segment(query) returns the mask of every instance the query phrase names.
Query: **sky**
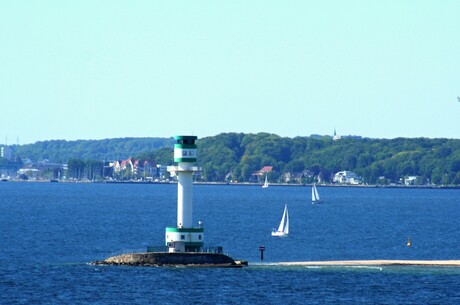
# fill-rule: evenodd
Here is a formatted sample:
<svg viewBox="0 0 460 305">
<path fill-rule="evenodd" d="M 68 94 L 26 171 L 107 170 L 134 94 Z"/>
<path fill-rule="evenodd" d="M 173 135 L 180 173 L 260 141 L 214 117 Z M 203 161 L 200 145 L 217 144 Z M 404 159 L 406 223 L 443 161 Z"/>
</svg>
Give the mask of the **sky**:
<svg viewBox="0 0 460 305">
<path fill-rule="evenodd" d="M 460 0 L 321 1 L 237 1 L 193 1 L 15 0 L 0 0 L 0 144 L 25 144 L 48 140 L 101 139 L 127 137 L 168 137 L 179 135 L 214 136 L 225 132 L 272 133 L 285 137 L 308 136 L 312 134 L 332 135 L 335 128 L 338 135 L 356 135 L 373 138 L 418 137 L 460 139 L 460 48 Z"/>
</svg>

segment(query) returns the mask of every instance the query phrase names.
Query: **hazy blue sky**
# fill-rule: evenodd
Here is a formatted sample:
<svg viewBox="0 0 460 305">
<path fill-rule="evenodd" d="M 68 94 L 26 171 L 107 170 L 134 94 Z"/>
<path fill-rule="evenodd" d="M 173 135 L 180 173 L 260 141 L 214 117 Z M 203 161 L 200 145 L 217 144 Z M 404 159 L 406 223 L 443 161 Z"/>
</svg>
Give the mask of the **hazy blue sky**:
<svg viewBox="0 0 460 305">
<path fill-rule="evenodd" d="M 75 1 L 0 0 L 0 142 L 25 144 L 41 140 L 62 139 L 98 139 L 120 137 L 169 137 L 178 134 L 192 134 L 202 137 L 228 132 L 258 133 L 262 131 L 290 137 L 333 133 L 335 127 L 340 135 L 352 134 L 375 138 L 416 137 L 460 138 L 460 103 L 456 100 L 460 92 L 460 1 L 370 1 L 114 1 L 81 0 Z"/>
</svg>

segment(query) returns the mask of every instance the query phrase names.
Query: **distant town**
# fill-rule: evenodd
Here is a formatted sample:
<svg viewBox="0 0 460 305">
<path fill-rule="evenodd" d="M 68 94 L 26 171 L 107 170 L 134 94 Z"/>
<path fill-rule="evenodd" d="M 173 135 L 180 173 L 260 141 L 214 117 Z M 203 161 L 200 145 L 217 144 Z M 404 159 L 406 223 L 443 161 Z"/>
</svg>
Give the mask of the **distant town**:
<svg viewBox="0 0 460 305">
<path fill-rule="evenodd" d="M 19 181 L 84 182 L 110 182 L 114 181 L 123 182 L 174 182 L 176 177 L 167 171 L 167 166 L 159 164 L 152 164 L 147 160 L 134 159 L 132 156 L 127 159 L 110 162 L 99 163 L 99 168 L 93 168 L 88 172 L 84 172 L 89 168 L 84 166 L 72 166 L 69 173 L 69 168 L 68 164 L 53 163 L 48 160 L 33 162 L 29 159 L 25 160 L 21 168 L 9 167 L 4 167 L 1 169 L 3 181 Z M 333 183 L 353 185 L 358 185 L 362 184 L 362 179 L 352 171 L 340 171 L 334 175 Z M 274 166 L 265 166 L 259 170 L 253 173 L 249 182 L 254 183 L 261 183 L 264 177 L 272 172 Z M 283 174 L 283 181 L 276 181 L 279 183 L 295 183 L 302 184 L 303 175 L 307 176 L 311 173 L 307 171 L 293 177 L 290 173 Z M 203 181 L 203 177 L 200 172 L 194 174 L 194 181 Z M 8 159 L 8 149 L 2 148 L 2 158 Z M 227 179 L 226 182 L 238 183 Z"/>
<path fill-rule="evenodd" d="M 273 184 L 285 184 L 300 185 L 316 183 L 326 185 L 428 186 L 432 187 L 460 185 L 460 140 L 452 139 L 401 138 L 393 139 L 371 139 L 358 136 L 339 136 L 335 130 L 332 136 L 311 135 L 307 137 L 285 138 L 266 133 L 251 134 L 233 133 L 224 133 L 216 136 L 199 139 L 200 158 L 197 165 L 203 169 L 194 175 L 194 181 L 213 183 L 249 183 L 262 184 L 266 179 Z M 61 140 L 40 142 L 28 145 L 1 146 L 0 171 L 2 181 L 99 182 L 175 182 L 176 177 L 165 169 L 172 164 L 172 140 L 165 138 L 128 138 L 121 139 L 66 141 Z M 110 156 L 131 154 L 131 156 L 109 160 Z"/>
</svg>

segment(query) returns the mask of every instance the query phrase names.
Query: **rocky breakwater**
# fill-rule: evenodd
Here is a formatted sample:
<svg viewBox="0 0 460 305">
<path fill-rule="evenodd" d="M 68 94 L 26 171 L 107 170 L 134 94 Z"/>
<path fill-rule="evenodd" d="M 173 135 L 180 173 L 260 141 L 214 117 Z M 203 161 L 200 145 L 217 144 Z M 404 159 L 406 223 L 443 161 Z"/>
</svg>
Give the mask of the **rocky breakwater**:
<svg viewBox="0 0 460 305">
<path fill-rule="evenodd" d="M 198 267 L 224 267 L 239 268 L 247 265 L 247 262 L 235 260 L 230 257 L 223 254 L 209 253 L 189 253 L 191 252 L 183 253 L 177 252 L 173 253 L 159 252 L 147 252 L 145 253 L 129 253 L 115 256 L 99 261 L 92 262 L 92 264 L 99 265 L 112 265 L 135 266 L 175 266 Z"/>
</svg>

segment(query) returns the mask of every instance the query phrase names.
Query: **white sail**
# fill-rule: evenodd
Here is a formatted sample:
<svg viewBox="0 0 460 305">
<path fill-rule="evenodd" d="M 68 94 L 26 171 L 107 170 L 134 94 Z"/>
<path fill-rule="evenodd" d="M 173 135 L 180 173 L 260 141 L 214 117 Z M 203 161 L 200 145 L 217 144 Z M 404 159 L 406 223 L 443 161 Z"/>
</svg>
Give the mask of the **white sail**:
<svg viewBox="0 0 460 305">
<path fill-rule="evenodd" d="M 283 231 L 285 235 L 288 235 L 289 233 L 289 216 L 287 208 L 287 204 L 285 207 L 286 221 L 286 223 Z"/>
<path fill-rule="evenodd" d="M 269 185 L 267 176 L 266 174 L 264 185 L 261 187 L 266 188 L 269 186 Z"/>
<path fill-rule="evenodd" d="M 278 228 L 278 230 L 272 232 L 272 236 L 276 236 L 280 237 L 287 236 L 287 235 L 289 232 L 289 217 L 288 213 L 287 204 L 286 204 L 280 224 Z"/>
<path fill-rule="evenodd" d="M 282 218 L 279 226 L 278 229 L 279 232 L 284 232 L 284 230 L 286 218 L 287 205 L 286 205 L 284 210 Z"/>
<path fill-rule="evenodd" d="M 316 187 L 316 184 L 313 184 L 312 189 L 312 202 L 315 202 L 320 201 L 320 200 L 319 194 Z"/>
</svg>

